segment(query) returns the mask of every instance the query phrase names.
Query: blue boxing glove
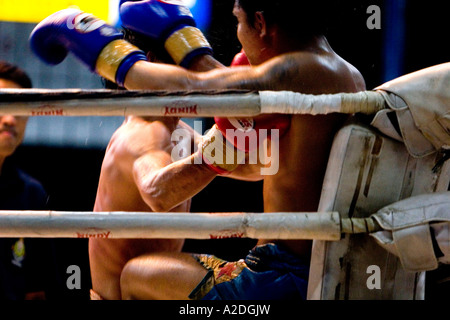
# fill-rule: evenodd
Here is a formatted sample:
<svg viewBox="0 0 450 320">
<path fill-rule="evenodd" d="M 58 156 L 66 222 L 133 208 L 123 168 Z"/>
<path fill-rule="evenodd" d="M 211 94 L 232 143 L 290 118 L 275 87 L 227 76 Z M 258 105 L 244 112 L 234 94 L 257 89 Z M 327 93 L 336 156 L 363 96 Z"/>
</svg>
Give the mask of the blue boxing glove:
<svg viewBox="0 0 450 320">
<path fill-rule="evenodd" d="M 120 6 L 120 16 L 123 26 L 130 30 L 144 35 L 150 38 L 155 39 L 163 45 L 176 64 L 180 65 L 187 68 L 192 60 L 198 55 L 207 54 L 212 55 L 212 48 L 200 30 L 196 26 L 195 21 L 188 7 L 182 5 L 182 1 L 146 0 L 148 1 L 125 1 Z"/>
<path fill-rule="evenodd" d="M 30 36 L 30 45 L 33 52 L 46 63 L 54 65 L 63 61 L 70 51 L 80 60 L 89 67 L 91 71 L 95 72 L 107 79 L 116 83 L 122 87 L 128 70 L 138 61 L 147 59 L 143 51 L 133 45 L 122 39 L 123 35 L 114 28 L 108 25 L 103 21 L 91 15 L 75 9 L 64 9 L 53 14 L 42 21 L 35 27 Z"/>
</svg>

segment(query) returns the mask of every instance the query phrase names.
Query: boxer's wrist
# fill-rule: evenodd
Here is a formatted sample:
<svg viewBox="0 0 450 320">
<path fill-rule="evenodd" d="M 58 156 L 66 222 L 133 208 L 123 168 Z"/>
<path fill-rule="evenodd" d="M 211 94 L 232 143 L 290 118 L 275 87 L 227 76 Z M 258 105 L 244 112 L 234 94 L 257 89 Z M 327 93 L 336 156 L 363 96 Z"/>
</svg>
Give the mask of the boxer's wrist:
<svg viewBox="0 0 450 320">
<path fill-rule="evenodd" d="M 245 158 L 245 152 L 236 149 L 229 141 L 224 138 L 215 124 L 208 133 L 202 140 L 199 145 L 199 150 L 202 157 L 202 163 L 204 163 L 217 174 L 224 175 L 234 171 L 238 166 L 244 162 Z"/>
<path fill-rule="evenodd" d="M 189 67 L 194 58 L 200 55 L 211 55 L 213 54 L 211 46 L 202 33 L 197 27 L 187 26 L 180 29 L 171 34 L 165 42 L 164 46 L 167 51 L 174 61 L 177 64 L 186 68 Z"/>
<path fill-rule="evenodd" d="M 281 114 L 272 114 L 268 115 L 261 115 L 255 118 L 240 118 L 232 117 L 228 118 L 220 117 L 215 117 L 214 119 L 217 127 L 221 132 L 224 137 L 238 149 L 248 153 L 256 150 L 261 142 L 266 138 L 271 139 L 272 134 L 276 134 L 279 138 L 285 135 L 289 128 L 291 119 L 289 115 Z"/>
<path fill-rule="evenodd" d="M 129 70 L 137 61 L 146 60 L 144 53 L 140 49 L 124 40 L 115 40 L 108 44 L 101 52 L 96 63 L 96 72 L 103 77 L 123 87 L 126 75 Z"/>
<path fill-rule="evenodd" d="M 226 68 L 223 64 L 218 61 L 212 56 L 208 54 L 204 54 L 202 55 L 198 55 L 192 59 L 189 66 L 189 70 L 199 72 L 205 72 L 209 71 L 213 69 L 222 68 Z"/>
</svg>

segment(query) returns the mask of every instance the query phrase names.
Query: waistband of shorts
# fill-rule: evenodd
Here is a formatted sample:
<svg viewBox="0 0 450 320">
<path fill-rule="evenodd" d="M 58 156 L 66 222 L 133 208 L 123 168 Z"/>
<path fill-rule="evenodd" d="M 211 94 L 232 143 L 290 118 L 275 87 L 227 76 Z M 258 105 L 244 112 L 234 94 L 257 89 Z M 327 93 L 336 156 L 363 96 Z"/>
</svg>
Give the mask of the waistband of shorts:
<svg viewBox="0 0 450 320">
<path fill-rule="evenodd" d="M 282 272 L 291 272 L 295 274 L 303 275 L 309 273 L 309 261 L 298 256 L 290 252 L 278 244 L 268 243 L 269 244 L 260 245 L 253 248 L 245 258 L 245 262 L 250 269 L 257 272 L 262 272 L 270 270 L 276 270 Z"/>
</svg>

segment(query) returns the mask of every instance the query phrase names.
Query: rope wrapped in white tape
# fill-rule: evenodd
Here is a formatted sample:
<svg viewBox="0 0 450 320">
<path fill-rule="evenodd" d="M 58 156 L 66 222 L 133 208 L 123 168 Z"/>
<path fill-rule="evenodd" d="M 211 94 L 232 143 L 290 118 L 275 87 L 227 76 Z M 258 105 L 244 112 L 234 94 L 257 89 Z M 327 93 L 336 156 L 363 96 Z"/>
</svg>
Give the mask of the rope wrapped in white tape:
<svg viewBox="0 0 450 320">
<path fill-rule="evenodd" d="M 356 93 L 343 93 L 324 95 L 311 95 L 285 91 L 258 91 L 236 90 L 206 91 L 130 91 L 98 89 L 100 90 L 62 89 L 0 89 L 0 114 L 6 114 L 20 116 L 125 116 L 130 115 L 153 116 L 204 117 L 222 116 L 227 117 L 249 117 L 267 113 L 304 114 L 326 114 L 335 112 L 346 113 L 360 113 L 373 114 L 386 107 L 383 95 L 374 91 L 367 91 Z"/>
<path fill-rule="evenodd" d="M 349 114 L 356 113 L 373 114 L 385 108 L 385 99 L 379 92 L 373 91 L 365 91 L 354 93 L 348 93 L 312 95 L 283 91 L 279 92 L 267 91 L 260 91 L 261 103 L 261 113 L 275 113 L 298 114 L 309 114 L 313 115 L 335 113 L 344 113 Z"/>
<path fill-rule="evenodd" d="M 340 216 L 338 212 L 312 213 L 169 213 L 139 212 L 76 212 L 54 211 L 0 211 L 0 237 L 74 238 L 174 238 L 207 239 L 247 237 L 245 238 L 301 239 L 339 240 L 341 236 Z"/>
</svg>

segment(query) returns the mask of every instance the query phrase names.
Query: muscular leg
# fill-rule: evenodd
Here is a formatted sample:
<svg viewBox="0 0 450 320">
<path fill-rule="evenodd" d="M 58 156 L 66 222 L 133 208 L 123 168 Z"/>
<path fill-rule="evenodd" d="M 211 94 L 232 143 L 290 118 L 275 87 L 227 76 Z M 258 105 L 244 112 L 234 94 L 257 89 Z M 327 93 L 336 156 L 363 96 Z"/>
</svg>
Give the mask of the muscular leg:
<svg viewBox="0 0 450 320">
<path fill-rule="evenodd" d="M 162 252 L 144 255 L 134 258 L 127 263 L 122 272 L 120 281 L 121 285 L 122 299 L 157 300 L 169 300 L 173 299 L 180 300 L 188 299 L 188 296 L 208 272 L 190 255 L 185 253 Z"/>
</svg>

